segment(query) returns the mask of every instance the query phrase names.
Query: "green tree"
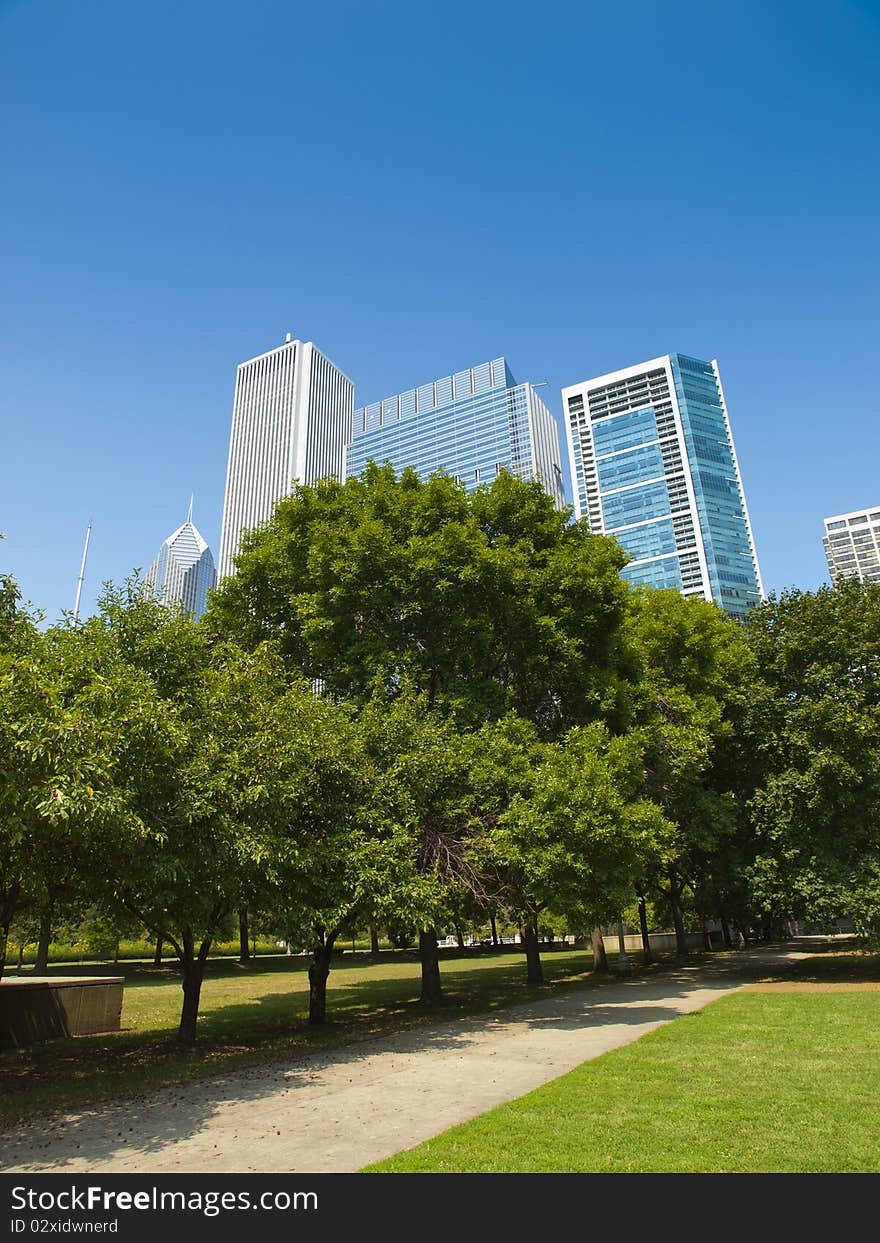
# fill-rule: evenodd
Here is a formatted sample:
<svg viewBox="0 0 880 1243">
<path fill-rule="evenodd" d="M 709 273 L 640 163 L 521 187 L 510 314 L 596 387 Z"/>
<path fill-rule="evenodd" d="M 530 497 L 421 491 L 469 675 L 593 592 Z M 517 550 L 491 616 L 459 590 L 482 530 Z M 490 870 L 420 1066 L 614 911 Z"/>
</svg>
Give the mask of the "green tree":
<svg viewBox="0 0 880 1243">
<path fill-rule="evenodd" d="M 612 735 L 601 723 L 576 728 L 558 742 L 535 745 L 523 723 L 510 720 L 474 735 L 475 755 L 474 789 L 481 790 L 484 830 L 475 843 L 483 866 L 495 874 L 503 900 L 515 911 L 523 930 L 529 983 L 544 982 L 539 950 L 539 920 L 552 912 L 574 929 L 585 930 L 617 918 L 629 899 L 635 879 L 648 858 L 655 854 L 669 829 L 659 808 L 640 794 L 645 779 L 638 737 Z"/>
<path fill-rule="evenodd" d="M 703 917 L 723 911 L 724 895 L 733 882 L 738 857 L 732 847 L 757 774 L 745 741 L 744 721 L 757 679 L 755 660 L 746 643 L 742 626 L 713 604 L 669 590 L 639 589 L 633 593 L 628 623 L 628 639 L 640 673 L 632 692 L 632 729 L 640 737 L 646 768 L 645 793 L 660 806 L 674 833 L 646 869 L 641 883 L 648 883 L 670 907 L 679 954 L 688 953 L 683 917 L 683 894 L 690 887 Z"/>
<path fill-rule="evenodd" d="M 368 763 L 368 796 L 363 815 L 370 826 L 369 845 L 362 861 L 368 908 L 383 925 L 417 929 L 421 964 L 421 1003 L 432 1006 L 443 1002 L 436 929 L 451 922 L 464 899 L 485 899 L 484 881 L 469 855 L 470 835 L 474 825 L 471 756 L 468 738 L 450 721 L 430 709 L 424 696 L 404 688 L 389 702 L 382 695 L 366 703 L 359 717 Z"/>
<path fill-rule="evenodd" d="M 756 697 L 751 729 L 760 742 L 765 774 L 751 806 L 759 847 L 751 875 L 753 896 L 767 918 L 794 917 L 822 923 L 849 916 L 861 930 L 876 935 L 880 927 L 880 585 L 847 580 L 814 592 L 791 591 L 770 599 L 750 617 L 747 635 L 769 697 Z"/>
<path fill-rule="evenodd" d="M 423 697 L 427 709 L 469 730 L 514 711 L 533 722 L 541 737 L 556 737 L 574 725 L 616 715 L 620 709 L 619 633 L 629 589 L 618 573 L 626 558 L 616 541 L 592 534 L 584 522 L 570 523 L 537 481 L 523 482 L 504 471 L 490 486 L 472 493 L 442 472 L 424 482 L 409 468 L 398 478 L 389 466 L 370 465 L 360 478 L 296 488 L 265 525 L 245 539 L 235 573 L 214 596 L 206 623 L 218 634 L 232 634 L 248 648 L 268 639 L 278 642 L 290 666 L 321 686 L 324 695 L 365 705 L 379 693 L 391 701 L 404 685 Z M 407 906 L 419 927 L 425 999 L 440 998 L 435 927 L 445 882 L 437 887 L 438 868 L 451 884 L 464 848 L 434 856 L 429 845 L 436 823 L 448 824 L 459 813 L 438 812 L 432 799 L 447 795 L 431 783 L 425 787 L 422 864 L 409 885 Z M 407 760 L 391 770 L 403 790 L 403 767 L 415 773 L 421 762 L 404 749 Z M 387 917 L 410 919 L 404 909 Z"/>
<path fill-rule="evenodd" d="M 131 815 L 114 775 L 134 735 L 151 717 L 149 682 L 116 667 L 96 671 L 96 654 L 83 633 L 61 626 L 43 633 L 15 604 L 13 591 L 7 590 L 0 649 L 0 820 L 4 828 L 0 841 L 0 972 L 4 964 L 6 939 L 11 920 L 27 912 L 42 920 L 62 896 L 70 903 L 94 873 L 95 864 L 120 823 L 130 823 Z"/>
<path fill-rule="evenodd" d="M 114 775 L 132 813 L 131 831 L 117 833 L 107 849 L 102 870 L 107 902 L 125 907 L 175 951 L 181 967 L 183 999 L 178 1039 L 185 1046 L 194 1040 L 204 970 L 213 940 L 226 926 L 245 895 L 259 909 L 276 907 L 282 891 L 288 904 L 320 901 L 318 878 L 331 874 L 329 844 L 350 806 L 347 757 L 336 749 L 346 716 L 331 703 L 317 700 L 304 682 L 294 683 L 269 645 L 248 653 L 230 644 L 211 641 L 206 631 L 187 617 L 142 599 L 131 586 L 122 592 L 107 592 L 99 615 L 86 625 L 97 646 L 108 643 L 114 660 L 148 682 L 165 729 L 160 747 L 132 746 Z"/>
</svg>

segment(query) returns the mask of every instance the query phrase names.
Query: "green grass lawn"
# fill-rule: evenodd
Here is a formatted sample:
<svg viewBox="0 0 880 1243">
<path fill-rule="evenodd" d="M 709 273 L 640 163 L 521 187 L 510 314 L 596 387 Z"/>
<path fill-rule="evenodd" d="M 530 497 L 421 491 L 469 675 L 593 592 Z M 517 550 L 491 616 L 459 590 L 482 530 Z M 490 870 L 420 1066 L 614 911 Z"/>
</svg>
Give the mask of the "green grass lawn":
<svg viewBox="0 0 880 1243">
<path fill-rule="evenodd" d="M 529 1094 L 486 1113 L 369 1169 L 393 1172 L 880 1172 L 880 991 L 846 991 L 847 982 L 879 977 L 877 957 L 856 962 L 834 956 L 799 964 L 785 979 L 837 982 L 839 992 L 739 992 L 673 1022 L 626 1047 L 604 1055 Z"/>
<path fill-rule="evenodd" d="M 298 1054 L 383 1031 L 446 1020 L 468 1013 L 488 1012 L 541 992 L 525 985 L 525 966 L 522 954 L 486 952 L 477 956 L 443 960 L 440 967 L 449 1005 L 438 1011 L 418 1006 L 420 967 L 415 955 L 391 953 L 374 963 L 367 954 L 341 956 L 329 977 L 327 1027 L 308 1028 L 308 983 L 304 958 L 260 958 L 245 968 L 233 960 L 210 960 L 203 988 L 196 1049 L 185 1055 L 174 1044 L 181 1003 L 180 979 L 170 967 L 156 970 L 145 963 L 51 968 L 49 974 L 124 975 L 122 1031 L 108 1035 L 44 1042 L 20 1049 L 0 1051 L 0 1122 L 16 1121 L 44 1111 L 78 1106 L 234 1068 Z M 589 952 L 558 950 L 542 954 L 548 989 L 591 986 Z"/>
</svg>

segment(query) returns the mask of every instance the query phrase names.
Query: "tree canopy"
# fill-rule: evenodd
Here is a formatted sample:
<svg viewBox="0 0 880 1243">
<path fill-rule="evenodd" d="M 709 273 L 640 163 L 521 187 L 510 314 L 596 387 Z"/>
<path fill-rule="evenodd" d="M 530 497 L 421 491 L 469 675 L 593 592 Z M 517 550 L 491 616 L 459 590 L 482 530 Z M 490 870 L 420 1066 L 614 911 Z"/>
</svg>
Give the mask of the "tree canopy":
<svg viewBox="0 0 880 1243">
<path fill-rule="evenodd" d="M 493 483 L 470 494 L 451 477 L 439 473 L 424 481 L 410 468 L 397 477 L 391 467 L 370 465 L 361 477 L 298 488 L 277 506 L 272 519 L 245 538 L 235 574 L 213 596 L 207 624 L 218 634 L 233 635 L 248 648 L 266 639 L 276 640 L 289 663 L 333 695 L 363 703 L 381 686 L 390 695 L 404 681 L 426 696 L 428 703 L 473 726 L 513 710 L 533 721 L 549 736 L 615 710 L 617 699 L 616 647 L 628 589 L 618 573 L 626 558 L 617 542 L 591 533 L 585 522 L 570 523 L 537 481 L 524 482 L 503 471 Z"/>
<path fill-rule="evenodd" d="M 769 914 L 805 918 L 821 924 L 848 915 L 859 928 L 876 933 L 880 925 L 880 585 L 847 580 L 811 593 L 792 591 L 770 599 L 749 619 L 748 638 L 771 698 L 758 701 L 752 731 L 760 747 L 766 773 L 752 802 L 752 819 L 757 836 L 757 857 L 750 877 L 755 900 Z"/>
</svg>

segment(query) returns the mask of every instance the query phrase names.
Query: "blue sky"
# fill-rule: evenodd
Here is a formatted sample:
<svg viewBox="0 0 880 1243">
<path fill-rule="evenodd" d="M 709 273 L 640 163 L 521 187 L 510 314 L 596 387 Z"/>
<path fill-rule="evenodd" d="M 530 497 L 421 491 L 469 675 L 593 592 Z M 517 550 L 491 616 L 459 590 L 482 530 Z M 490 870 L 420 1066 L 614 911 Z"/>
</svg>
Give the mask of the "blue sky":
<svg viewBox="0 0 880 1243">
<path fill-rule="evenodd" d="M 766 588 L 817 587 L 827 576 L 820 538 L 822 516 L 880 502 L 877 307 L 880 95 L 880 7 L 875 3 L 748 0 L 602 3 L 418 2 L 159 0 L 139 5 L 98 0 L 0 0 L 2 298 L 0 308 L 1 565 L 51 620 L 72 607 L 86 521 L 95 520 L 82 606 L 89 612 L 101 582 L 149 565 L 162 539 L 183 520 L 193 491 L 196 521 L 217 555 L 235 364 L 293 335 L 315 341 L 355 382 L 358 405 L 504 353 L 518 379 L 549 380 L 542 394 L 560 417 L 560 387 L 673 350 L 719 359 Z"/>
</svg>

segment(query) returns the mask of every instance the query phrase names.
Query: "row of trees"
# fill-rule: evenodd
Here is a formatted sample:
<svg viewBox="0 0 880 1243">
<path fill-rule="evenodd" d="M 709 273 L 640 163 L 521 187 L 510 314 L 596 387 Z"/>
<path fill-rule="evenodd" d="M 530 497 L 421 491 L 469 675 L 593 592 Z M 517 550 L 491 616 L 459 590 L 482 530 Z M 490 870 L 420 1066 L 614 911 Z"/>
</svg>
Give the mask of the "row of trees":
<svg viewBox="0 0 880 1243">
<path fill-rule="evenodd" d="M 183 978 L 180 1041 L 193 1041 L 205 964 L 213 941 L 235 911 L 256 911 L 288 939 L 312 949 L 310 1018 L 323 1022 L 333 945 L 355 926 L 408 926 L 418 930 L 423 1002 L 442 1001 L 437 933 L 464 919 L 503 913 L 522 927 L 529 981 L 541 981 L 538 921 L 555 918 L 582 932 L 616 920 L 632 902 L 663 904 L 686 951 L 682 912 L 686 895 L 703 917 L 744 927 L 761 918 L 852 916 L 864 927 L 877 926 L 880 871 L 880 589 L 854 584 L 768 601 L 743 627 L 713 605 L 669 591 L 633 590 L 621 576 L 621 546 L 556 512 L 540 486 L 505 475 L 470 496 L 453 479 L 371 466 L 360 479 L 297 489 L 244 544 L 236 575 L 218 590 L 200 624 L 142 598 L 134 585 L 105 592 L 97 615 L 81 625 L 39 629 L 7 580 L 0 594 L 0 971 L 10 922 L 86 903 L 109 918 L 134 920 L 175 951 Z"/>
</svg>

